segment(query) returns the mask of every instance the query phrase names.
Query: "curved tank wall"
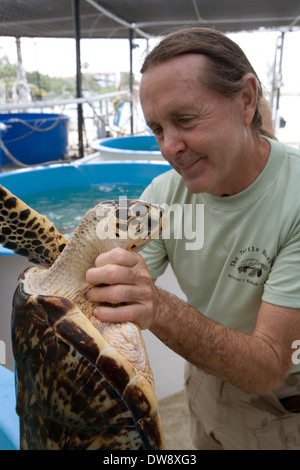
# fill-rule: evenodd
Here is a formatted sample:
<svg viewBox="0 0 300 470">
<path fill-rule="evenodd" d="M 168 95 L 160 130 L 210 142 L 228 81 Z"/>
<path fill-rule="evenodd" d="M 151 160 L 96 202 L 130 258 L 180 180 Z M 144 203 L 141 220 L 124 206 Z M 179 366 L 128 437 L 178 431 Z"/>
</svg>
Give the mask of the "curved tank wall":
<svg viewBox="0 0 300 470">
<path fill-rule="evenodd" d="M 48 167 L 41 166 L 12 172 L 5 172 L 0 174 L 0 184 L 22 199 L 24 195 L 48 189 L 54 189 L 69 186 L 92 185 L 102 183 L 130 183 L 149 184 L 154 177 L 170 169 L 169 165 L 165 162 L 132 161 L 122 162 L 116 161 L 112 162 L 102 162 L 86 164 L 72 164 L 52 165 Z M 10 336 L 10 322 L 12 298 L 16 287 L 19 274 L 31 264 L 23 258 L 15 255 L 9 250 L 0 246 L 0 340 L 5 342 L 6 350 L 6 366 L 13 371 L 13 359 Z M 183 360 L 169 349 L 167 348 L 149 332 L 143 332 L 155 379 L 158 397 L 162 398 L 183 389 Z M 166 272 L 158 281 L 158 285 L 180 297 L 184 297 L 170 268 Z M 173 370 L 173 374 L 167 376 L 165 372 Z"/>
<path fill-rule="evenodd" d="M 94 141 L 89 145 L 95 150 L 99 152 L 100 159 L 106 159 L 111 160 L 116 158 L 121 160 L 123 159 L 156 160 L 161 160 L 163 159 L 158 145 L 153 135 L 139 136 L 133 135 L 135 136 L 130 136 L 111 138 L 106 138 Z"/>
</svg>

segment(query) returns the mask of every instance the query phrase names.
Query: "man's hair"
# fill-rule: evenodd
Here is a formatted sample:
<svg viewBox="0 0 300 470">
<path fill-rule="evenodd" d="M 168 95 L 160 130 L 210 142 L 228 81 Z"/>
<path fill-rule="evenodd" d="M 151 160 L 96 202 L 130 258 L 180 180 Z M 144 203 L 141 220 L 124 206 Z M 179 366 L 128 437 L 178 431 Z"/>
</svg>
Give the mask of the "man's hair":
<svg viewBox="0 0 300 470">
<path fill-rule="evenodd" d="M 164 37 L 158 45 L 147 56 L 141 69 L 141 73 L 143 73 L 153 66 L 166 62 L 175 57 L 186 54 L 200 54 L 206 56 L 208 65 L 205 72 L 201 77 L 201 81 L 208 89 L 229 97 L 233 96 L 244 88 L 245 84 L 243 80 L 244 75 L 250 72 L 255 76 L 258 84 L 258 96 L 256 110 L 252 122 L 252 126 L 253 130 L 256 135 L 262 134 L 273 138 L 272 129 L 264 129 L 260 109 L 260 105 L 263 96 L 261 83 L 254 69 L 243 51 L 237 44 L 222 33 L 212 29 L 200 27 L 186 27 L 175 30 Z"/>
</svg>

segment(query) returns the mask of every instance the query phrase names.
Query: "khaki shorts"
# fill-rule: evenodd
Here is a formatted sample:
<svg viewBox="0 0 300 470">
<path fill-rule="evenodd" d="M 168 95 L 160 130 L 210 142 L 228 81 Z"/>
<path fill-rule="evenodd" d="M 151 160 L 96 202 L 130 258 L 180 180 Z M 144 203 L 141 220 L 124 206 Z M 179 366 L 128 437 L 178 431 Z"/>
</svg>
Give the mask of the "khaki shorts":
<svg viewBox="0 0 300 470">
<path fill-rule="evenodd" d="M 204 373 L 188 363 L 185 372 L 186 397 L 190 413 L 190 427 L 193 443 L 197 449 L 206 450 L 300 450 L 300 413 L 288 412 L 282 405 L 276 395 L 272 392 L 259 396 L 246 394 L 227 382 L 222 381 L 213 376 Z M 299 395 L 300 393 L 300 374 L 296 374 L 299 381 Z M 282 385 L 286 389 L 286 384 Z"/>
</svg>

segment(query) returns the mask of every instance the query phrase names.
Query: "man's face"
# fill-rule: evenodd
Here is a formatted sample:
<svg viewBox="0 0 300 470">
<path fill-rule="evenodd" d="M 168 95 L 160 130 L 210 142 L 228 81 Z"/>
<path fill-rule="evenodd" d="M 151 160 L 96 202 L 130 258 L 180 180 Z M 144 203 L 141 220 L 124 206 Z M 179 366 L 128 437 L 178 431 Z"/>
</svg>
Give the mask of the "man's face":
<svg viewBox="0 0 300 470">
<path fill-rule="evenodd" d="M 235 194 L 246 187 L 247 171 L 247 142 L 249 143 L 250 128 L 245 118 L 245 102 L 242 92 L 230 98 L 211 91 L 201 83 L 199 76 L 206 67 L 206 57 L 196 54 L 189 54 L 173 58 L 166 62 L 152 67 L 143 74 L 140 90 L 141 101 L 146 121 L 154 134 L 163 156 L 183 178 L 189 191 L 194 193 L 207 192 L 218 196 Z"/>
</svg>

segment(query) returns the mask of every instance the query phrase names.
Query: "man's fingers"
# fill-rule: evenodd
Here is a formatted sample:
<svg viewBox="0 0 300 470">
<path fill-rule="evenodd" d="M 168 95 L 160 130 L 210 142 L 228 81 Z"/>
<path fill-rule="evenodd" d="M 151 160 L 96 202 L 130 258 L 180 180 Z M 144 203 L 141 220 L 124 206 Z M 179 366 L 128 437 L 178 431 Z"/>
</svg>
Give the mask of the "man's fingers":
<svg viewBox="0 0 300 470">
<path fill-rule="evenodd" d="M 133 252 L 127 251 L 121 248 L 115 248 L 98 256 L 95 261 L 95 267 L 102 267 L 108 264 L 113 264 L 131 267 L 135 265 L 138 261 L 138 257 L 137 253 Z"/>
<path fill-rule="evenodd" d="M 95 262 L 95 267 L 89 269 L 86 274 L 86 280 L 92 286 L 86 294 L 86 299 L 100 305 L 95 308 L 94 315 L 100 320 L 104 322 L 113 322 L 134 321 L 140 324 L 141 328 L 148 328 L 152 321 L 155 289 L 150 275 L 145 262 L 141 255 L 137 253 L 129 252 L 123 249 L 117 248 L 105 253 L 99 255 Z"/>
<path fill-rule="evenodd" d="M 99 268 L 100 267 L 91 268 L 87 271 L 86 275 L 86 279 L 88 283 L 94 286 L 98 285 L 115 284 L 129 284 L 132 282 L 133 274 L 130 269 L 126 267 L 114 265 L 109 264 Z"/>
<path fill-rule="evenodd" d="M 133 321 L 139 325 L 141 329 L 147 329 L 151 324 L 152 318 L 150 314 L 150 309 L 147 316 L 145 309 L 145 305 L 139 304 L 127 304 L 115 308 L 107 306 L 100 306 L 95 308 L 93 312 L 94 316 L 103 322 L 112 323 L 120 322 Z"/>
<path fill-rule="evenodd" d="M 135 286 L 130 284 L 117 284 L 113 285 L 102 285 L 93 287 L 87 292 L 86 297 L 88 301 L 102 303 L 100 302 L 105 302 L 113 304 L 124 303 L 143 303 L 151 300 L 152 294 L 152 290 L 143 285 L 139 286 Z"/>
</svg>

